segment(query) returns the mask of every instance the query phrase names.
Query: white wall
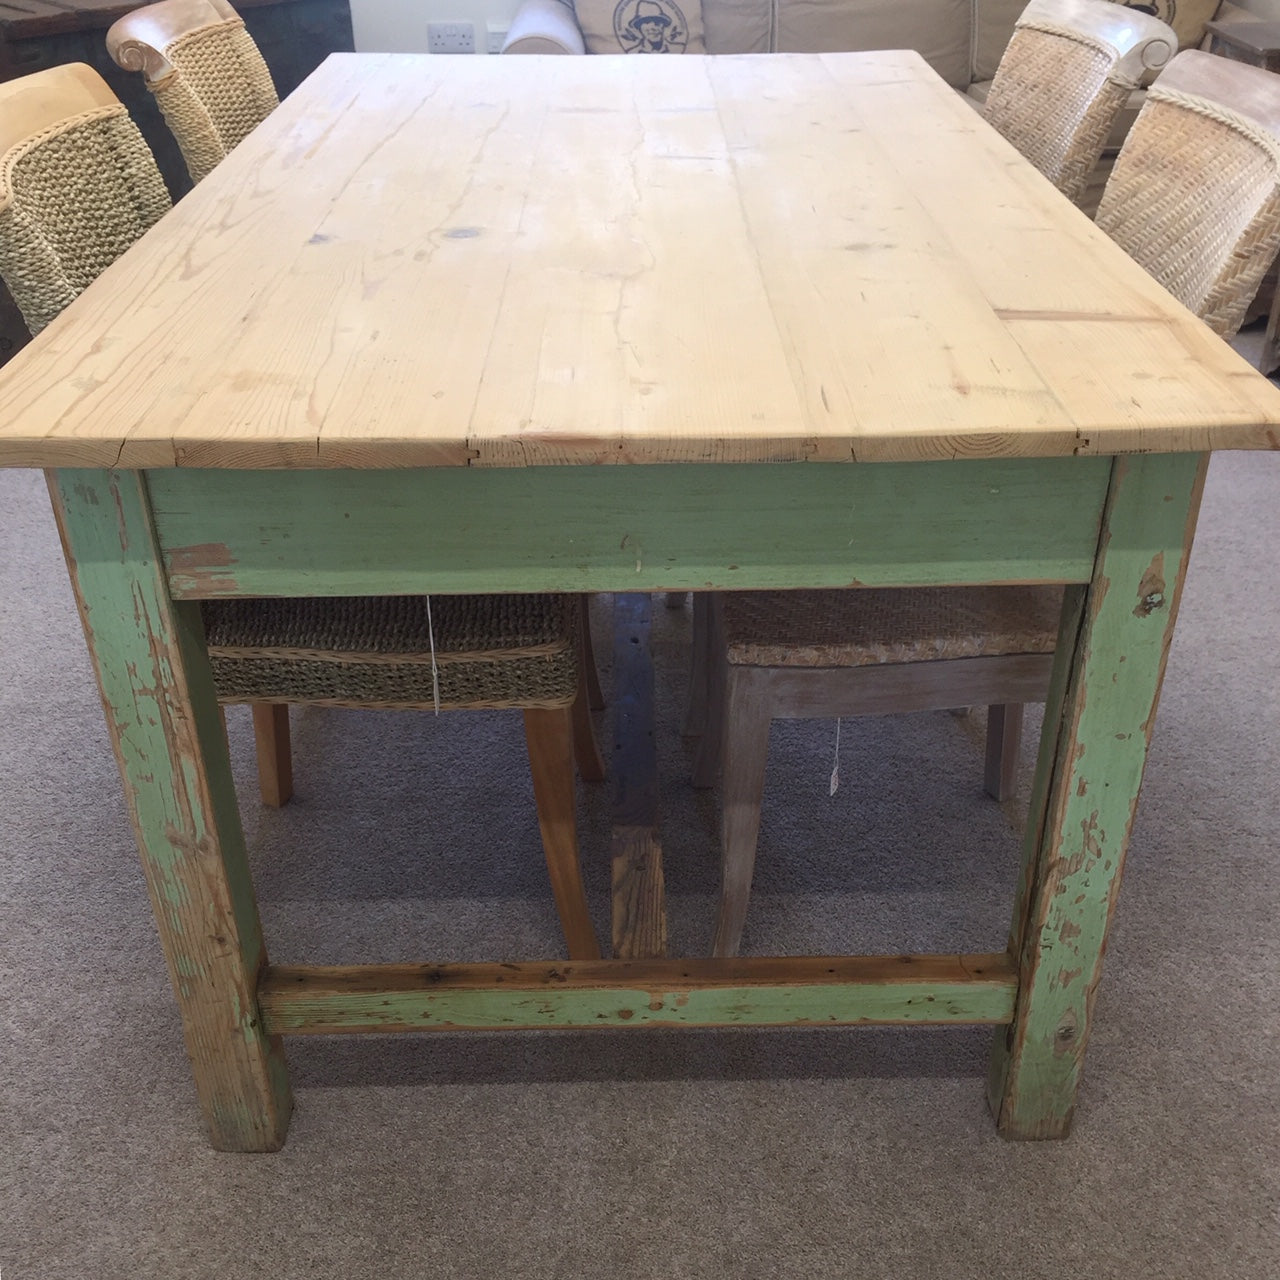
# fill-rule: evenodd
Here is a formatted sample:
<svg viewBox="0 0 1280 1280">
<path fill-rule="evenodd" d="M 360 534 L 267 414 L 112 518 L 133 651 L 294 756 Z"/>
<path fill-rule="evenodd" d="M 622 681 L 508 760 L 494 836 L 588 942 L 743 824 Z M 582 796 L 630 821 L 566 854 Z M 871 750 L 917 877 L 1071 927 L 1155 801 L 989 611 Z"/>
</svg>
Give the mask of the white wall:
<svg viewBox="0 0 1280 1280">
<path fill-rule="evenodd" d="M 486 21 L 495 21 L 506 27 L 520 0 L 351 0 L 351 8 L 355 47 L 360 52 L 427 52 L 427 21 L 470 21 L 475 24 L 477 52 L 484 55 L 486 48 Z"/>
</svg>

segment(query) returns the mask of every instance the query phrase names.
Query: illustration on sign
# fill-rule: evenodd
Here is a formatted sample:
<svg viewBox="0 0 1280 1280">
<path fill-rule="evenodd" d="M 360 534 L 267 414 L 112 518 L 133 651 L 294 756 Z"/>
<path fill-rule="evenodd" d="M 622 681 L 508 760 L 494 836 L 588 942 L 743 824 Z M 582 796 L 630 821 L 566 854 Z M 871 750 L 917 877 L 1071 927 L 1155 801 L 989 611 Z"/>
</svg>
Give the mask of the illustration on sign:
<svg viewBox="0 0 1280 1280">
<path fill-rule="evenodd" d="M 684 52 L 688 42 L 688 25 L 681 10 L 670 0 L 621 0 L 614 13 L 614 28 L 621 47 L 627 53 L 655 54 Z"/>
</svg>

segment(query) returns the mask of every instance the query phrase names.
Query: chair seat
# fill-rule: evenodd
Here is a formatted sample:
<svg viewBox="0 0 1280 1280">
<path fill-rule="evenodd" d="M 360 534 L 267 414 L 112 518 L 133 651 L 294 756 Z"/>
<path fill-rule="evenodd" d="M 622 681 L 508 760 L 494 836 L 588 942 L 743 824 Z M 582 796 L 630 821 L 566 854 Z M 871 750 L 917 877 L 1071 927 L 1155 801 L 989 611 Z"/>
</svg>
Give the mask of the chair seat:
<svg viewBox="0 0 1280 1280">
<path fill-rule="evenodd" d="M 432 640 L 441 709 L 571 706 L 578 690 L 576 598 L 547 595 L 431 596 L 429 627 L 426 597 L 282 598 L 205 601 L 202 607 L 214 680 L 220 702 L 266 701 L 361 707 L 426 708 L 436 706 L 432 667 Z"/>
<path fill-rule="evenodd" d="M 1056 644 L 1062 600 L 1061 586 L 1036 586 L 740 592 L 723 595 L 723 628 L 728 661 L 731 665 L 794 668 L 845 667 L 924 662 L 1021 653 L 1051 653 Z"/>
</svg>

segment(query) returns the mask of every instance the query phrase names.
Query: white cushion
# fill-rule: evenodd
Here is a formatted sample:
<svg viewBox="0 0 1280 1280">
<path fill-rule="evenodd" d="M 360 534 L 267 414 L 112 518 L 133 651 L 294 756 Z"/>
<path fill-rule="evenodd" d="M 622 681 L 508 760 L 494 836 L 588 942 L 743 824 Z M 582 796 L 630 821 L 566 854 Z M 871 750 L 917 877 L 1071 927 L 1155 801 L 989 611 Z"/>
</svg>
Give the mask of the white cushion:
<svg viewBox="0 0 1280 1280">
<path fill-rule="evenodd" d="M 585 48 L 581 34 L 571 7 L 560 0 L 524 0 L 513 17 L 502 50 L 503 54 L 584 54 Z"/>
</svg>

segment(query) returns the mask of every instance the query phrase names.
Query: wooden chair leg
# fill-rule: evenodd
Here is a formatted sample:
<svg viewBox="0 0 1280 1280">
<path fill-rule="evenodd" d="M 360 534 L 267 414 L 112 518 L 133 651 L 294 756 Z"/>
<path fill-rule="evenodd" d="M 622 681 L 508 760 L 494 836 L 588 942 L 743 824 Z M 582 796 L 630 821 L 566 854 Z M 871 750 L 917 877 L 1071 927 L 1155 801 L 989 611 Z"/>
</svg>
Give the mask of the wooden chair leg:
<svg viewBox="0 0 1280 1280">
<path fill-rule="evenodd" d="M 293 785 L 288 704 L 279 703 L 253 703 L 251 708 L 255 735 L 260 793 L 263 804 L 272 807 L 280 807 L 287 803 L 293 794 Z"/>
<path fill-rule="evenodd" d="M 528 708 L 524 711 L 525 732 L 540 828 L 548 872 L 570 958 L 579 960 L 598 959 L 601 951 L 590 919 L 582 879 L 576 827 L 574 784 L 573 713 L 570 707 L 552 709 Z"/>
<path fill-rule="evenodd" d="M 602 781 L 605 777 L 605 767 L 599 750 L 591 717 L 591 710 L 602 708 L 604 704 L 593 654 L 587 608 L 587 596 L 579 596 L 579 655 L 577 691 L 572 707 L 574 753 L 579 775 L 586 781 Z"/>
<path fill-rule="evenodd" d="M 689 692 L 682 734 L 688 738 L 706 733 L 708 684 L 711 677 L 710 664 L 711 628 L 710 623 L 711 593 L 696 591 L 693 595 Z"/>
<path fill-rule="evenodd" d="M 700 678 L 704 689 L 703 727 L 692 770 L 692 785 L 696 788 L 709 788 L 715 785 L 721 771 L 725 726 L 727 690 L 729 671 L 725 657 L 718 601 L 708 593 L 700 620 L 697 612 L 700 606 L 695 603 L 695 644 L 699 621 L 704 635 L 698 647 L 702 649 L 705 674 Z"/>
<path fill-rule="evenodd" d="M 580 596 L 579 633 L 581 662 L 585 673 L 585 684 L 589 709 L 594 710 L 602 710 L 606 704 L 600 683 L 598 671 L 595 660 L 589 618 L 588 605 L 589 597 L 585 594 Z"/>
<path fill-rule="evenodd" d="M 1262 374 L 1270 376 L 1280 364 L 1280 286 L 1278 284 L 1269 310 L 1264 339 L 1259 355 L 1257 367 Z"/>
<path fill-rule="evenodd" d="M 998 801 L 1003 801 L 1012 795 L 1015 785 L 1022 734 L 1023 705 L 1018 703 L 992 705 L 988 709 L 984 791 Z"/>
<path fill-rule="evenodd" d="M 573 747 L 578 774 L 586 782 L 599 782 L 605 780 L 606 772 L 596 737 L 588 700 L 585 677 L 580 674 L 578 693 L 572 705 Z"/>
<path fill-rule="evenodd" d="M 722 889 L 712 955 L 719 957 L 734 956 L 738 952 L 748 907 L 760 822 L 772 705 L 769 693 L 769 672 L 760 669 L 733 668 L 727 682 L 727 705 L 723 723 L 722 838 Z"/>
</svg>

